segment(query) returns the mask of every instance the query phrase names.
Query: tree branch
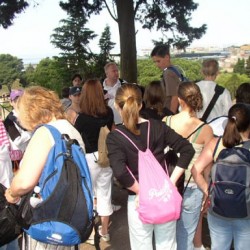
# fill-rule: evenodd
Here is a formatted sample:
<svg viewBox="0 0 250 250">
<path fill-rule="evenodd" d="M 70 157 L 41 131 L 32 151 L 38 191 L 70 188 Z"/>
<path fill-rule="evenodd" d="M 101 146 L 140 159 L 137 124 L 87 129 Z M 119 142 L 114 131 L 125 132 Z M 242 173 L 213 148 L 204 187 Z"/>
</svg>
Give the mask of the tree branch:
<svg viewBox="0 0 250 250">
<path fill-rule="evenodd" d="M 139 7 L 144 1 L 145 0 L 140 0 L 136 2 L 136 5 L 134 11 L 134 18 L 136 15 L 136 13 Z"/>
<path fill-rule="evenodd" d="M 118 18 L 115 17 L 115 14 L 114 16 L 110 9 L 108 5 L 106 0 L 104 0 L 104 3 L 110 15 L 114 21 L 118 22 Z"/>
</svg>

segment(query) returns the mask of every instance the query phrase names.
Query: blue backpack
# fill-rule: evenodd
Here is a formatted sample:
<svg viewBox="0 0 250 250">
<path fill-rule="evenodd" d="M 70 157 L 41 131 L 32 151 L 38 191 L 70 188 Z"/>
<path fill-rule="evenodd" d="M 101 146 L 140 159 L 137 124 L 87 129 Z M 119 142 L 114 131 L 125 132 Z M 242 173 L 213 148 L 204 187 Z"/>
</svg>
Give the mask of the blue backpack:
<svg viewBox="0 0 250 250">
<path fill-rule="evenodd" d="M 67 135 L 63 135 L 54 127 L 50 125 L 43 125 L 49 129 L 55 141 L 55 145 L 50 150 L 49 155 L 38 184 L 40 188 L 40 195 L 42 198 L 42 202 L 32 208 L 29 201 L 30 195 L 26 199 L 25 205 L 22 209 L 22 218 L 31 224 L 26 227 L 26 232 L 34 239 L 44 243 L 59 245 L 76 245 L 85 242 L 89 237 L 93 228 L 93 221 L 94 217 L 93 210 L 93 195 L 91 179 L 88 166 L 83 151 L 76 140 L 71 140 Z M 25 215 L 26 210 L 30 211 Z"/>
<path fill-rule="evenodd" d="M 221 150 L 212 168 L 211 173 L 210 198 L 211 198 L 210 213 L 223 218 L 233 219 L 250 219 L 250 150 L 250 140 L 242 145 L 229 148 L 225 148 Z M 221 142 L 221 138 L 220 137 L 216 146 L 215 153 L 218 146 Z"/>
</svg>

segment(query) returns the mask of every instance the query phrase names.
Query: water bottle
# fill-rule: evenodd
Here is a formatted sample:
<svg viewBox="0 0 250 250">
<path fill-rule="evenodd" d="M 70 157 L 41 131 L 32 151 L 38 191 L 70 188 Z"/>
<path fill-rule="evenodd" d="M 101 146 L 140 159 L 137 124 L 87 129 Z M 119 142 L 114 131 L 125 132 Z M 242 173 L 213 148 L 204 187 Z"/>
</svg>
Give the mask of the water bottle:
<svg viewBox="0 0 250 250">
<path fill-rule="evenodd" d="M 41 190 L 39 186 L 35 186 L 34 188 L 34 192 L 32 196 L 31 198 L 30 196 L 30 204 L 32 207 L 36 207 L 38 204 L 42 202 L 42 198 L 40 194 L 40 190 Z"/>
</svg>

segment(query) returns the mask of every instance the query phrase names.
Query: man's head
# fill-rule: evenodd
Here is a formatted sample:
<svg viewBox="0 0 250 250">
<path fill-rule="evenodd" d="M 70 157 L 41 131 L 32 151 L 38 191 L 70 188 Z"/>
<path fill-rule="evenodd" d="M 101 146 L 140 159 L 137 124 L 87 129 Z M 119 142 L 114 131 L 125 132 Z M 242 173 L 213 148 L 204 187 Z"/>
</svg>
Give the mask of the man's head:
<svg viewBox="0 0 250 250">
<path fill-rule="evenodd" d="M 104 69 L 106 76 L 106 83 L 111 84 L 109 85 L 114 85 L 117 81 L 119 78 L 119 70 L 117 64 L 113 62 L 111 62 L 107 63 L 104 67 Z"/>
<path fill-rule="evenodd" d="M 217 60 L 213 59 L 207 59 L 203 61 L 202 66 L 202 72 L 205 77 L 216 77 L 219 71 L 219 65 Z"/>
<path fill-rule="evenodd" d="M 72 78 L 72 85 L 76 87 L 81 87 L 82 85 L 82 78 L 80 74 L 75 74 Z"/>
<path fill-rule="evenodd" d="M 73 102 L 71 103 L 75 103 L 78 104 L 79 102 L 82 88 L 81 87 L 77 87 L 73 86 L 74 87 L 70 87 L 69 92 L 69 99 Z"/>
<path fill-rule="evenodd" d="M 170 57 L 169 46 L 167 45 L 159 45 L 155 46 L 151 53 L 151 56 L 154 62 L 159 69 L 163 70 L 168 67 L 169 67 L 171 63 L 170 61 Z"/>
</svg>

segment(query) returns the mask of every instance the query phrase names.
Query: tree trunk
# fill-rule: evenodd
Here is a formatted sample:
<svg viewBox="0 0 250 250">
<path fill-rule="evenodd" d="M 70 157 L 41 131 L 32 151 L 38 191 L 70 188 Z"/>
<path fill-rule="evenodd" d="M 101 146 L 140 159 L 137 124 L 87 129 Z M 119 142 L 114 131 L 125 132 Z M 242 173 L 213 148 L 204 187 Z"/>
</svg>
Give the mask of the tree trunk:
<svg viewBox="0 0 250 250">
<path fill-rule="evenodd" d="M 120 63 L 121 73 L 121 78 L 125 79 L 128 82 L 133 83 L 137 83 L 137 60 L 136 43 L 135 26 L 133 0 L 116 0 L 118 20 L 118 24 L 120 37 L 120 45 L 121 59 Z"/>
</svg>

